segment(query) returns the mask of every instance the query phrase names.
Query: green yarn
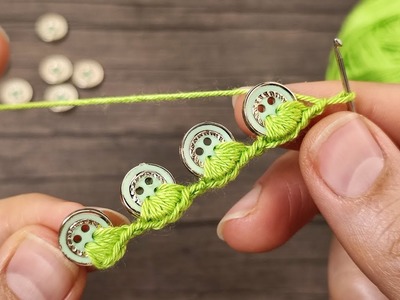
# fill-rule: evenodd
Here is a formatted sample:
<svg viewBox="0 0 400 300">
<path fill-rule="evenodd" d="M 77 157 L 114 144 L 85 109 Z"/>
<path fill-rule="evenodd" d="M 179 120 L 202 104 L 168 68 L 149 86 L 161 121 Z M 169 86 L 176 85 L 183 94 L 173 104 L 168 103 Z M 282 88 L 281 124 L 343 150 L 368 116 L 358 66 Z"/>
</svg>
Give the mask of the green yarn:
<svg viewBox="0 0 400 300">
<path fill-rule="evenodd" d="M 339 34 L 339 38 L 343 41 L 344 46 L 340 49 L 345 62 L 349 80 L 382 82 L 393 83 L 400 82 L 400 38 L 400 1 L 394 0 L 365 0 L 360 2 L 349 15 L 343 25 Z M 326 74 L 326 79 L 331 80 L 335 80 L 340 78 L 339 72 L 337 66 L 334 56 L 331 54 Z"/>
<path fill-rule="evenodd" d="M 214 97 L 232 96 L 244 94 L 249 90 L 245 88 L 235 88 L 228 90 L 202 91 L 187 92 L 164 94 L 135 95 L 116 97 L 105 97 L 57 101 L 42 101 L 14 104 L 0 104 L 0 111 L 13 110 L 22 110 L 44 108 L 48 108 L 60 106 L 79 106 L 98 105 L 122 103 L 130 103 L 162 101 L 170 101 L 190 99 Z"/>
<path fill-rule="evenodd" d="M 159 187 L 155 194 L 144 201 L 140 217 L 131 224 L 118 227 L 99 228 L 94 232 L 93 241 L 85 245 L 86 252 L 95 267 L 99 269 L 105 269 L 114 265 L 125 253 L 129 240 L 149 230 L 159 230 L 172 223 L 176 222 L 190 206 L 196 197 L 211 189 L 220 188 L 236 178 L 241 170 L 251 159 L 264 153 L 267 149 L 274 148 L 293 140 L 299 135 L 300 131 L 308 125 L 311 119 L 322 113 L 328 105 L 348 102 L 353 100 L 355 96 L 353 93 L 342 93 L 336 96 L 325 99 L 318 99 L 310 96 L 296 95 L 298 101 L 287 102 L 279 106 L 275 115 L 267 117 L 265 121 L 268 130 L 266 136 L 258 136 L 252 144 L 248 145 L 238 142 L 225 142 L 216 146 L 214 157 L 206 159 L 204 167 L 204 175 L 198 181 L 187 186 L 176 184 L 164 184 Z"/>
</svg>

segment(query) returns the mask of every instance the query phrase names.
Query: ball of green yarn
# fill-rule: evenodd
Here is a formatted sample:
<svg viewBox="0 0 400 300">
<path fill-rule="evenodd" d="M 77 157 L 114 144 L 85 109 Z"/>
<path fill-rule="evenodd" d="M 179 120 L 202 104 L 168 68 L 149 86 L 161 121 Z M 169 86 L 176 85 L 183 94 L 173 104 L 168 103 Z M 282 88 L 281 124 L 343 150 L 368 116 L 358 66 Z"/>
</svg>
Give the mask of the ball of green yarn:
<svg viewBox="0 0 400 300">
<path fill-rule="evenodd" d="M 347 74 L 350 80 L 384 82 L 393 83 L 400 82 L 400 1 L 396 0 L 363 0 L 354 8 L 345 21 L 340 31 L 339 36 L 343 43 L 341 50 L 346 68 Z M 336 80 L 340 78 L 338 68 L 334 57 L 331 54 L 326 74 L 326 79 L 331 80 Z"/>
</svg>

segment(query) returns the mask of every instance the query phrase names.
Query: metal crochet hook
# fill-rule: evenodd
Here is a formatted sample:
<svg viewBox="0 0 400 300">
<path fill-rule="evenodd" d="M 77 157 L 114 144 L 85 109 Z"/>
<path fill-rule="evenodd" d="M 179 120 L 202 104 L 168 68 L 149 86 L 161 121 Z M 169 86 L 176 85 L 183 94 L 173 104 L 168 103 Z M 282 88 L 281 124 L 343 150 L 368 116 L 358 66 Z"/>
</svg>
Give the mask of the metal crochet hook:
<svg viewBox="0 0 400 300">
<path fill-rule="evenodd" d="M 336 59 L 339 69 L 343 88 L 347 93 L 351 93 L 349 82 L 346 71 L 342 55 L 341 54 L 339 48 L 343 46 L 343 44 L 341 40 L 337 38 L 335 38 L 333 42 L 334 46 L 334 51 Z M 355 104 L 354 101 L 352 101 L 347 103 L 347 109 L 353 112 L 356 112 Z"/>
</svg>

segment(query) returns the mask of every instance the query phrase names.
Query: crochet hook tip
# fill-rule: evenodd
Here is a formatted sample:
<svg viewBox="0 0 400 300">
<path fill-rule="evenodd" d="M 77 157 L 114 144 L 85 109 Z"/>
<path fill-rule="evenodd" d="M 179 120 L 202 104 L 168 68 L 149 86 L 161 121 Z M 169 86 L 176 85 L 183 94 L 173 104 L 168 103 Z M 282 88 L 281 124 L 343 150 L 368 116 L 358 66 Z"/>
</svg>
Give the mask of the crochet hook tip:
<svg viewBox="0 0 400 300">
<path fill-rule="evenodd" d="M 342 47 L 343 45 L 342 41 L 338 38 L 334 38 L 334 42 L 333 40 L 334 44 L 334 47 L 339 48 L 337 47 Z"/>
<path fill-rule="evenodd" d="M 350 86 L 345 67 L 344 63 L 343 58 L 339 49 L 339 48 L 343 46 L 343 42 L 338 38 L 334 38 L 333 42 L 335 57 L 339 68 L 341 80 L 342 82 L 343 88 L 347 93 L 351 93 L 351 91 Z M 354 101 L 352 101 L 347 103 L 347 107 L 349 111 L 355 112 L 356 111 Z"/>
</svg>

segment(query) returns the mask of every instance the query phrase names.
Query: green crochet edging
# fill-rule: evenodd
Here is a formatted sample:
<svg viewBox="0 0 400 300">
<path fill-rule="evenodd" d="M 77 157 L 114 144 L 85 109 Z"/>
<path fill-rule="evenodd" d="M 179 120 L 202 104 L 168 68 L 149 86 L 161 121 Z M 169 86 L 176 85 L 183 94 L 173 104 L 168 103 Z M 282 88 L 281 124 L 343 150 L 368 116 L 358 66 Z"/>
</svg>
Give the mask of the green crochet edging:
<svg viewBox="0 0 400 300">
<path fill-rule="evenodd" d="M 239 142 L 225 142 L 218 145 L 215 150 L 215 155 L 205 161 L 204 174 L 198 181 L 187 186 L 176 184 L 167 184 L 161 185 L 155 194 L 144 201 L 140 217 L 130 224 L 117 227 L 99 228 L 94 232 L 93 241 L 85 245 L 86 252 L 95 267 L 99 269 L 109 268 L 122 258 L 125 253 L 129 240 L 149 230 L 159 230 L 172 223 L 176 222 L 190 206 L 196 197 L 214 188 L 220 188 L 236 178 L 243 167 L 253 158 L 260 155 L 269 149 L 279 146 L 295 139 L 303 129 L 309 125 L 311 119 L 321 114 L 328 105 L 350 102 L 355 98 L 355 93 L 342 93 L 326 99 L 320 99 L 310 96 L 296 95 L 298 101 L 286 102 L 277 108 L 276 115 L 268 116 L 264 122 L 267 129 L 267 134 L 263 136 L 258 136 L 250 146 Z"/>
</svg>

